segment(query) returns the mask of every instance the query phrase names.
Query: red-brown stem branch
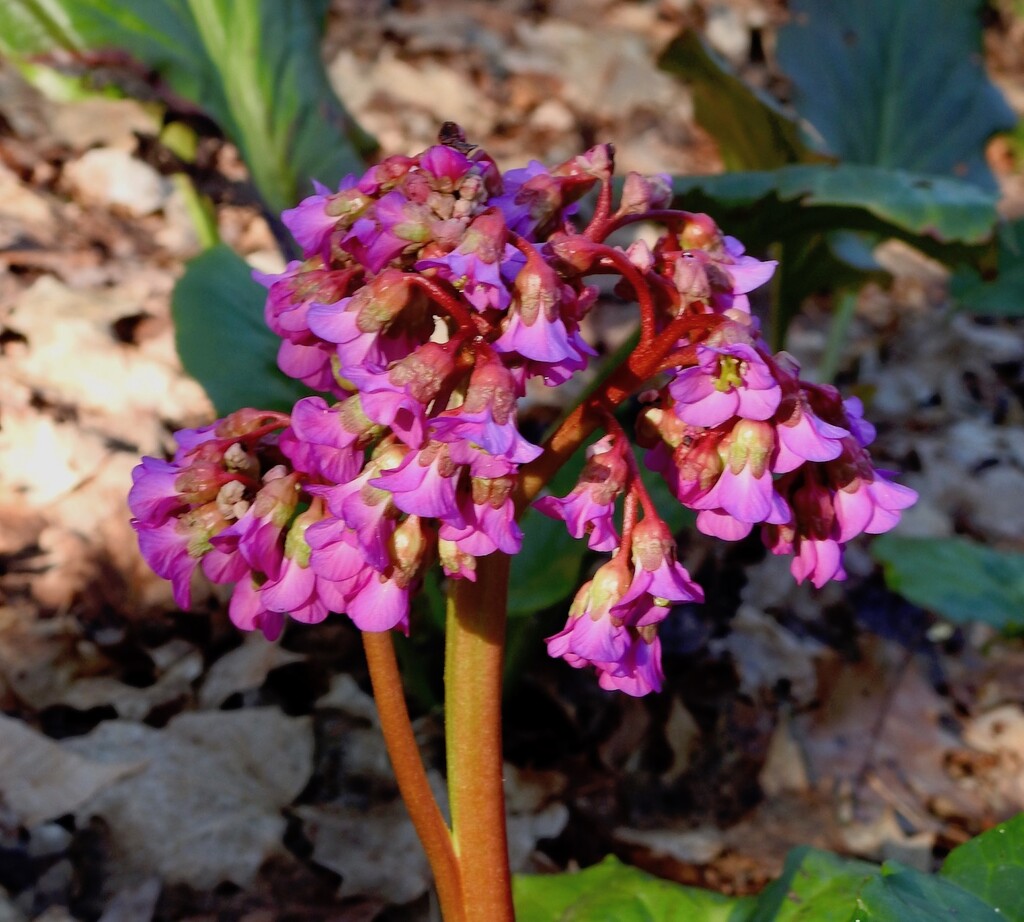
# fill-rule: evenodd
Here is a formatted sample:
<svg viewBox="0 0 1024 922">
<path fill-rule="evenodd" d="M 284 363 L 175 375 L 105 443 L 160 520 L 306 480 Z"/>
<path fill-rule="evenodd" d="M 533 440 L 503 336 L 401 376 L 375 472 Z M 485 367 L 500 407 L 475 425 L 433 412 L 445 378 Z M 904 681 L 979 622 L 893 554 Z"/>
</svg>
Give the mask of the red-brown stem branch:
<svg viewBox="0 0 1024 922">
<path fill-rule="evenodd" d="M 683 336 L 694 331 L 708 332 L 724 320 L 719 315 L 682 313 L 676 317 L 648 344 L 641 343 L 623 364 L 609 376 L 600 388 L 576 406 L 544 445 L 545 450 L 541 456 L 521 469 L 516 494 L 516 509 L 520 512 L 532 501 L 554 475 L 601 422 L 603 411 L 612 411 L 661 369 L 663 362 Z"/>
<path fill-rule="evenodd" d="M 641 473 L 634 454 L 630 448 L 631 443 L 627 434 L 612 412 L 603 411 L 603 424 L 607 432 L 614 435 L 619 443 L 626 447 L 622 455 L 630 474 L 630 491 L 626 498 L 627 503 L 633 495 L 638 499 L 644 512 L 645 516 L 659 518 L 657 510 L 642 480 Z"/>
<path fill-rule="evenodd" d="M 612 185 L 610 180 L 604 180 L 601 185 L 593 217 L 582 234 L 592 240 L 599 241 L 605 239 L 608 233 L 606 227 L 608 226 L 612 200 Z"/>
<path fill-rule="evenodd" d="M 641 346 L 649 342 L 654 338 L 656 323 L 655 307 L 650 288 L 643 275 L 622 251 L 612 247 L 599 244 L 594 247 L 594 253 L 601 260 L 614 267 L 633 288 L 641 311 Z"/>
<path fill-rule="evenodd" d="M 631 224 L 645 222 L 655 222 L 671 226 L 692 219 L 693 213 L 681 210 L 671 209 L 657 209 L 642 212 L 620 215 L 610 220 L 604 229 L 604 239 L 615 231 Z"/>
<path fill-rule="evenodd" d="M 490 332 L 491 326 L 483 316 L 473 313 L 450 291 L 436 280 L 422 275 L 410 274 L 405 277 L 414 285 L 422 289 L 432 301 L 445 310 L 456 322 L 460 328 L 483 334 Z"/>
<path fill-rule="evenodd" d="M 364 632 L 362 636 L 374 695 L 384 739 L 401 795 L 426 853 L 434 876 L 444 922 L 470 922 L 463 908 L 460 874 L 451 834 L 432 793 L 410 722 L 390 632 Z"/>
</svg>

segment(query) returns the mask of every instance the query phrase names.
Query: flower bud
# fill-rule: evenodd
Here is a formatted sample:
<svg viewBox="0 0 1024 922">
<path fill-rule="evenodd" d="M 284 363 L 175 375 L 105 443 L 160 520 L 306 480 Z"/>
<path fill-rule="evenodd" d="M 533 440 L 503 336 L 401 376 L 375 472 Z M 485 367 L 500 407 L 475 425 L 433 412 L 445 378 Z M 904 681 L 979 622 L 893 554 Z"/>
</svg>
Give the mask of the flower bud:
<svg viewBox="0 0 1024 922">
<path fill-rule="evenodd" d="M 672 191 L 671 180 L 667 174 L 658 174 L 651 176 L 645 176 L 636 172 L 629 172 L 626 176 L 619 207 L 619 215 L 637 214 L 656 209 L 667 208 L 672 201 Z"/>
<path fill-rule="evenodd" d="M 389 327 L 410 300 L 411 284 L 406 274 L 397 269 L 390 268 L 383 270 L 353 296 L 348 309 L 357 313 L 356 326 L 361 333 L 378 333 Z"/>
<path fill-rule="evenodd" d="M 557 258 L 580 272 L 588 270 L 595 261 L 598 244 L 588 238 L 581 235 L 569 235 L 559 234 L 552 237 L 549 244 L 553 252 Z"/>
<path fill-rule="evenodd" d="M 423 404 L 428 404 L 432 401 L 455 368 L 455 363 L 450 350 L 446 345 L 428 341 L 412 353 L 394 364 L 388 372 L 388 378 L 397 387 L 408 387 L 409 394 Z"/>
<path fill-rule="evenodd" d="M 703 213 L 690 215 L 679 236 L 680 246 L 685 250 L 704 250 L 714 254 L 720 252 L 724 247 L 721 232 L 717 225 L 711 217 Z"/>
<path fill-rule="evenodd" d="M 577 618 L 587 615 L 595 621 L 608 617 L 610 611 L 626 593 L 633 578 L 625 561 L 619 554 L 596 570 L 592 580 L 583 585 L 577 593 L 570 607 L 569 615 L 570 619 Z"/>
<path fill-rule="evenodd" d="M 732 473 L 737 474 L 745 467 L 749 468 L 755 477 L 761 477 L 768 465 L 768 461 L 775 446 L 774 428 L 769 422 L 744 419 L 739 419 L 733 427 L 728 439 L 727 456 L 727 463 Z"/>
<path fill-rule="evenodd" d="M 440 538 L 438 542 L 438 552 L 440 561 L 446 575 L 476 581 L 476 557 L 462 551 L 454 541 Z"/>
<path fill-rule="evenodd" d="M 434 532 L 423 524 L 423 520 L 418 515 L 411 515 L 397 525 L 391 536 L 389 547 L 391 559 L 395 567 L 393 578 L 401 588 L 406 588 L 421 574 L 433 545 Z"/>
</svg>

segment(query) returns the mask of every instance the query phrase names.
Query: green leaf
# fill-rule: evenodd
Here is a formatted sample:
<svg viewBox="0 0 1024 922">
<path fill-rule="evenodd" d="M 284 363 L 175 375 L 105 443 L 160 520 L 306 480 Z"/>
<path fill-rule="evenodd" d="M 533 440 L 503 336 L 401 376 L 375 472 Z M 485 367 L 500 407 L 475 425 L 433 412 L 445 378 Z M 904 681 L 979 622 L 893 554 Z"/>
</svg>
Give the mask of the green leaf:
<svg viewBox="0 0 1024 922">
<path fill-rule="evenodd" d="M 323 0 L 245 0 L 141 0 L 132 4 L 114 0 L 9 0 L 0 7 L 0 51 L 18 59 L 61 51 L 80 58 L 90 51 L 120 49 L 161 76 L 173 92 L 204 110 L 240 148 L 263 199 L 272 211 L 281 211 L 311 191 L 311 178 L 334 185 L 347 173 L 362 168 L 361 154 L 374 147 L 369 138 L 357 127 L 331 89 L 320 55 L 319 44 L 327 3 Z"/>
<path fill-rule="evenodd" d="M 551 518 L 529 507 L 520 522 L 524 535 L 522 549 L 512 560 L 508 604 L 509 616 L 530 615 L 564 600 L 577 588 L 581 564 L 587 552 L 587 541 L 574 539 L 568 532 L 563 521 Z"/>
<path fill-rule="evenodd" d="M 1011 631 L 1024 629 L 1024 554 L 998 551 L 960 537 L 940 538 L 902 537 L 890 534 L 878 538 L 872 545 L 872 554 L 882 563 L 889 587 L 914 603 L 957 623 L 983 621 L 1001 630 Z"/>
<path fill-rule="evenodd" d="M 203 386 L 220 416 L 246 406 L 289 411 L 296 400 L 311 393 L 304 385 L 287 377 L 277 368 L 276 357 L 280 341 L 265 324 L 263 316 L 265 290 L 251 278 L 251 271 L 245 261 L 226 245 L 219 244 L 190 261 L 173 294 L 172 310 L 176 331 L 176 344 L 185 369 Z"/>
<path fill-rule="evenodd" d="M 880 167 L 849 164 L 836 165 L 798 164 L 774 170 L 703 176 L 675 177 L 672 185 L 680 207 L 715 211 L 716 219 L 730 232 L 738 232 L 737 223 L 745 228 L 744 242 L 754 249 L 802 232 L 850 229 L 902 237 L 927 247 L 926 237 L 940 243 L 980 244 L 991 236 L 997 217 L 995 195 L 967 182 Z"/>
<path fill-rule="evenodd" d="M 820 850 L 805 847 L 792 850 L 787 857 L 782 875 L 761 893 L 748 922 L 850 922 L 859 891 L 879 871 L 876 866 L 864 862 L 846 859 Z"/>
<path fill-rule="evenodd" d="M 1008 922 L 1024 922 L 1024 813 L 1011 820 L 1001 824 L 953 850 L 947 858 L 940 873 L 943 877 L 977 896 L 999 910 L 1000 917 Z"/>
<path fill-rule="evenodd" d="M 954 273 L 951 283 L 951 294 L 958 305 L 974 313 L 996 317 L 1018 317 L 1024 315 L 1024 219 L 1001 226 L 998 234 L 994 260 L 995 266 L 988 278 L 972 267 L 964 267 Z"/>
<path fill-rule="evenodd" d="M 654 877 L 609 857 L 599 864 L 577 873 L 554 875 L 520 875 L 513 880 L 517 922 L 654 922 L 677 922 L 682 919 L 697 922 L 747 922 L 752 900 L 730 898 L 708 891 L 679 885 Z"/>
<path fill-rule="evenodd" d="M 863 922 L 966 922 L 1000 922 L 1004 916 L 974 895 L 942 878 L 928 875 L 892 862 L 886 862 L 881 869 L 881 874 L 871 879 L 861 890 L 855 903 L 851 903 L 851 916 Z"/>
<path fill-rule="evenodd" d="M 787 857 L 782 874 L 756 898 L 734 899 L 661 880 L 610 859 L 576 874 L 516 877 L 513 887 L 519 922 L 666 922 L 683 919 L 695 922 L 998 922 L 1024 922 L 1024 813 L 951 852 L 939 876 L 928 875 L 891 861 L 880 866 L 807 847 L 796 848 Z"/>
<path fill-rule="evenodd" d="M 822 851 L 805 847 L 793 850 L 787 858 L 782 876 L 764 890 L 747 922 L 896 922 L 994 922 L 1002 917 L 974 895 L 946 880 L 930 876 L 889 861 L 880 868 L 862 861 L 847 859 Z"/>
<path fill-rule="evenodd" d="M 746 84 L 715 54 L 695 31 L 688 30 L 677 36 L 657 61 L 660 68 L 682 79 L 691 86 L 697 122 L 715 138 L 727 170 L 748 170 L 771 169 L 791 163 L 812 159 L 813 155 L 802 142 L 796 122 L 784 113 L 772 98 Z"/>
<path fill-rule="evenodd" d="M 791 81 L 793 106 L 813 127 L 830 153 L 849 163 L 874 165 L 966 180 L 994 192 L 997 187 L 984 158 L 985 143 L 993 133 L 1012 128 L 1017 119 L 999 91 L 989 80 L 984 69 L 980 14 L 982 3 L 963 0 L 860 0 L 841 4 L 830 0 L 791 0 L 789 24 L 779 31 L 776 53 L 778 64 Z"/>
</svg>

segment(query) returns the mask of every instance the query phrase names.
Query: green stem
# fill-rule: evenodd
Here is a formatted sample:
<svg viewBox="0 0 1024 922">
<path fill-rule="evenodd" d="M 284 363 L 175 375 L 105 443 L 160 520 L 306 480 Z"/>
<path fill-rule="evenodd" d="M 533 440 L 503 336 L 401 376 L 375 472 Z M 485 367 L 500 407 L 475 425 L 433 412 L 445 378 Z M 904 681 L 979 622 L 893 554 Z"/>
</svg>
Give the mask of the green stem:
<svg viewBox="0 0 1024 922">
<path fill-rule="evenodd" d="M 501 722 L 502 670 L 510 563 L 508 555 L 498 552 L 478 559 L 475 583 L 465 579 L 450 579 L 446 630 L 445 713 L 448 786 L 455 854 L 460 870 L 463 905 L 467 922 L 514 922 L 507 844 L 502 769 Z"/>
<path fill-rule="evenodd" d="M 364 632 L 362 636 L 381 728 L 400 792 L 433 871 L 444 922 L 468 922 L 469 918 L 464 909 L 460 884 L 460 871 L 451 835 L 431 790 L 411 725 L 404 697 L 401 677 L 396 660 L 390 632 Z"/>
</svg>

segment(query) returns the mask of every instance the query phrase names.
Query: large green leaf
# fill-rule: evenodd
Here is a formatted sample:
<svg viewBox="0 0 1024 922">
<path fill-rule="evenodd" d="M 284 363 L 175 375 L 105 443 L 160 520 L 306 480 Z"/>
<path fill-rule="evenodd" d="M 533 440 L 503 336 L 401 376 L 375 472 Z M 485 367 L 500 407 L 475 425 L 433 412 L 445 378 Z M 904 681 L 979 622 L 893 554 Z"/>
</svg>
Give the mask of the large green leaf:
<svg viewBox="0 0 1024 922">
<path fill-rule="evenodd" d="M 859 892 L 878 872 L 878 868 L 868 863 L 841 858 L 833 854 L 810 848 L 798 848 L 788 854 L 782 875 L 761 893 L 748 922 L 849 922 Z"/>
<path fill-rule="evenodd" d="M 874 540 L 872 553 L 883 565 L 888 586 L 911 601 L 952 621 L 960 623 L 982 621 L 1002 630 L 1024 630 L 1024 554 L 998 551 L 963 538 L 920 538 L 886 535 Z"/>
<path fill-rule="evenodd" d="M 681 922 L 746 922 L 753 901 L 728 898 L 709 891 L 682 886 L 654 877 L 609 857 L 599 864 L 574 874 L 519 876 L 513 881 L 517 922 Z"/>
<path fill-rule="evenodd" d="M 889 862 L 880 868 L 862 861 L 847 859 L 811 848 L 798 848 L 788 855 L 782 876 L 762 892 L 748 922 L 903 922 L 995 922 L 1002 916 L 976 896 L 949 881 Z"/>
<path fill-rule="evenodd" d="M 522 550 L 512 559 L 508 604 L 509 616 L 531 615 L 559 602 L 571 595 L 578 584 L 581 563 L 587 551 L 586 541 L 574 539 L 568 532 L 564 522 L 549 517 L 529 507 L 520 522 L 524 535 Z"/>
<path fill-rule="evenodd" d="M 176 344 L 185 369 L 204 387 L 220 416 L 243 407 L 289 410 L 297 399 L 310 393 L 302 384 L 286 377 L 276 366 L 276 356 L 280 341 L 265 324 L 263 316 L 265 290 L 251 278 L 251 271 L 242 258 L 224 244 L 219 244 L 190 261 L 173 294 L 172 309 L 176 331 Z"/>
<path fill-rule="evenodd" d="M 857 901 L 851 903 L 851 916 L 864 922 L 965 922 L 999 922 L 1004 918 L 1000 913 L 973 894 L 940 877 L 930 876 L 892 862 L 885 862 L 878 876 L 873 877 L 859 893 Z"/>
<path fill-rule="evenodd" d="M 993 191 L 996 185 L 984 159 L 984 144 L 993 133 L 1013 127 L 1017 119 L 997 88 L 989 81 L 983 66 L 980 0 L 863 0 L 836 4 L 835 0 L 790 0 L 790 23 L 778 32 L 777 61 L 792 83 L 792 104 L 822 138 L 828 151 L 846 162 L 910 170 L 918 173 L 965 179 Z"/>
<path fill-rule="evenodd" d="M 728 170 L 756 170 L 769 169 L 809 159 L 813 156 L 803 143 L 796 122 L 783 112 L 773 99 L 746 84 L 713 52 L 695 31 L 687 30 L 675 39 L 658 59 L 659 67 L 681 78 L 689 84 L 694 99 L 695 115 L 698 123 L 714 137 L 725 165 Z"/>
<path fill-rule="evenodd" d="M 995 195 L 967 182 L 878 167 L 849 164 L 797 164 L 774 170 L 703 176 L 676 177 L 672 182 L 678 205 L 692 210 L 711 209 L 728 232 L 740 232 L 733 224 L 742 224 L 748 246 L 762 246 L 802 232 L 853 229 L 918 240 L 926 249 L 929 238 L 936 243 L 980 244 L 990 237 L 997 218 Z"/>
<path fill-rule="evenodd" d="M 940 873 L 943 877 L 977 896 L 998 909 L 1000 917 L 1010 922 L 1024 922 L 1024 813 L 1011 820 L 1001 824 L 955 849 L 947 858 Z"/>
<path fill-rule="evenodd" d="M 972 267 L 963 267 L 956 272 L 951 281 L 951 294 L 959 306 L 974 313 L 996 317 L 1019 317 L 1024 315 L 1024 219 L 1005 224 L 1000 228 L 993 256 L 993 267 L 983 267 L 981 272 Z"/>
<path fill-rule="evenodd" d="M 1024 814 L 953 851 L 937 877 L 889 861 L 880 866 L 803 846 L 789 853 L 782 874 L 756 898 L 732 899 L 661 880 L 610 859 L 577 874 L 517 877 L 513 886 L 519 922 L 665 922 L 684 919 L 688 922 L 998 922 L 1024 922 Z"/>
<path fill-rule="evenodd" d="M 0 52 L 19 58 L 66 55 L 81 58 L 89 53 L 113 51 L 128 55 L 161 76 L 172 92 L 207 113 L 240 148 L 263 199 L 272 211 L 281 211 L 309 192 L 312 177 L 333 185 L 348 172 L 360 169 L 362 153 L 373 145 L 357 127 L 331 89 L 318 51 L 327 0 L 139 0 L 130 4 L 116 0 L 6 0 L 0 7 Z"/>
</svg>

